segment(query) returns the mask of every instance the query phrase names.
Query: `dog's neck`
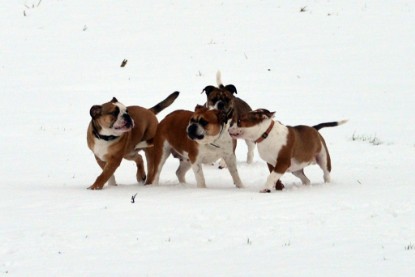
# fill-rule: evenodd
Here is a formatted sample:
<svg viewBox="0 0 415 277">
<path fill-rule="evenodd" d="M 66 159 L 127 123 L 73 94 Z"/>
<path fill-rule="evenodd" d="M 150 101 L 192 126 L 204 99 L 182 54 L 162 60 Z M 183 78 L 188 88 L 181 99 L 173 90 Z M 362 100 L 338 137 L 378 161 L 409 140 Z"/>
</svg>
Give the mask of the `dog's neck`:
<svg viewBox="0 0 415 277">
<path fill-rule="evenodd" d="M 220 141 L 224 133 L 227 133 L 227 131 L 225 130 L 229 129 L 229 124 L 230 126 L 229 122 L 227 123 L 223 123 L 221 126 L 221 128 L 218 138 L 216 138 L 213 142 L 208 145 L 210 145 L 216 148 L 220 148 L 220 143 L 216 143 Z"/>
<path fill-rule="evenodd" d="M 93 120 L 92 122 L 92 131 L 94 136 L 98 139 L 108 141 L 112 141 L 118 138 L 119 138 L 119 136 L 111 135 L 104 135 L 100 134 L 99 130 L 96 126 L 95 122 Z"/>
<path fill-rule="evenodd" d="M 271 121 L 268 128 L 266 130 L 256 141 L 255 139 L 255 143 L 260 143 L 268 137 L 271 131 L 274 126 L 275 122 L 273 120 L 269 120 Z"/>
</svg>

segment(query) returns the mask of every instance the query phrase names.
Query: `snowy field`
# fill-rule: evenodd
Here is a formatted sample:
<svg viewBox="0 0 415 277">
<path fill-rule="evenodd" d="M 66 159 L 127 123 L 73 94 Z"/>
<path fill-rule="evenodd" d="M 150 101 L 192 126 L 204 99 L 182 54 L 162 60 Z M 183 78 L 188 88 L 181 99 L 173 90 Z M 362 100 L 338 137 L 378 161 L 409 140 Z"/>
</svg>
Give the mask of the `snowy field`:
<svg viewBox="0 0 415 277">
<path fill-rule="evenodd" d="M 376 0 L 358 1 L 312 0 L 294 1 L 219 1 L 51 0 L 3 0 L 0 9 L 0 53 L 1 115 L 3 130 L 0 135 L 0 276 L 415 276 L 415 185 L 412 179 L 415 163 L 415 3 L 409 0 L 383 1 Z M 288 125 L 305 124 L 312 125 L 327 121 L 350 119 L 346 125 L 321 130 L 327 142 L 333 160 L 332 183 L 324 185 L 321 171 L 316 165 L 305 169 L 313 185 L 303 187 L 297 178 L 288 174 L 282 177 L 287 189 L 269 194 L 258 193 L 267 178 L 267 168 L 256 152 L 253 165 L 245 164 L 246 146 L 241 142 L 236 151 L 240 176 L 247 188 L 236 189 L 228 172 L 209 165 L 204 166 L 207 189 L 197 189 L 193 172 L 187 174 L 188 184 L 179 184 L 174 173 L 179 162 L 171 157 L 163 169 L 159 186 L 144 186 L 135 182 L 135 164 L 125 161 L 116 173 L 119 187 L 106 187 L 101 191 L 86 190 L 101 172 L 85 142 L 90 106 L 109 101 L 114 95 L 125 105 L 152 106 L 177 89 L 181 94 L 175 103 L 158 116 L 159 120 L 175 109 L 192 109 L 206 100 L 202 90 L 206 85 L 215 85 L 216 70 L 221 70 L 224 83 L 236 85 L 239 96 L 255 108 L 265 108 L 276 112 L 276 119 Z M 119 67 L 123 59 L 129 60 L 125 68 Z M 135 204 L 129 200 L 137 193 Z"/>
</svg>

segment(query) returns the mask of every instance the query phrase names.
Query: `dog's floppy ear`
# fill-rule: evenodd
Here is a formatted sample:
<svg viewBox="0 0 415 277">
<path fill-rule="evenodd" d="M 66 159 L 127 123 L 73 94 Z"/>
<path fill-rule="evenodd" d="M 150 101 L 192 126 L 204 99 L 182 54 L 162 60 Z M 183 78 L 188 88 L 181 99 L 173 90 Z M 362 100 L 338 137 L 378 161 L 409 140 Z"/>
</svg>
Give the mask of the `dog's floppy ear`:
<svg viewBox="0 0 415 277">
<path fill-rule="evenodd" d="M 211 86 L 206 86 L 202 91 L 202 93 L 205 92 L 207 96 L 215 89 L 215 87 L 210 85 Z"/>
<path fill-rule="evenodd" d="M 233 94 L 237 94 L 237 90 L 235 86 L 231 84 L 229 84 L 224 87 L 224 88 Z"/>
<path fill-rule="evenodd" d="M 195 112 L 204 108 L 207 108 L 205 106 L 197 104 L 194 110 Z"/>
<path fill-rule="evenodd" d="M 264 116 L 266 116 L 268 118 L 273 118 L 275 113 L 276 112 L 270 112 L 270 111 L 266 109 L 262 109 L 262 110 L 264 114 Z"/>
<path fill-rule="evenodd" d="M 91 107 L 90 112 L 91 117 L 94 119 L 101 115 L 102 110 L 102 106 L 99 105 L 95 105 Z"/>
</svg>

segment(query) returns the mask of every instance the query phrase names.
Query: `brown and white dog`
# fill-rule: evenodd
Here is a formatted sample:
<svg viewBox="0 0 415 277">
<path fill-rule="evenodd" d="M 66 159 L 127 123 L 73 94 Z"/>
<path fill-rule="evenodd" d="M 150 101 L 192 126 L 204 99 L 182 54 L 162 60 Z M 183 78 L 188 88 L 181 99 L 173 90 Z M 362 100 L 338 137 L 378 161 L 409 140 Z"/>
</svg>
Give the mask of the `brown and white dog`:
<svg viewBox="0 0 415 277">
<path fill-rule="evenodd" d="M 155 115 L 172 104 L 179 94 L 179 92 L 174 92 L 165 99 L 153 107 L 148 109 L 138 106 L 131 106 L 127 107 L 122 104 L 114 97 L 111 101 L 101 105 L 95 105 L 91 107 L 90 114 L 92 118 L 87 131 L 87 140 L 88 146 L 93 153 L 98 164 L 102 169 L 102 173 L 98 176 L 96 180 L 88 189 L 97 190 L 102 189 L 107 180 L 109 185 L 116 185 L 114 173 L 119 166 L 123 158 L 129 160 L 135 161 L 137 165 L 137 169 L 136 178 L 139 183 L 146 179 L 142 156 L 137 152 L 143 148 L 147 159 L 147 169 L 152 163 L 151 148 L 145 148 L 151 146 L 152 140 L 156 132 L 158 121 Z"/>
<path fill-rule="evenodd" d="M 221 74 L 218 70 L 216 77 L 217 87 L 211 86 L 206 86 L 202 92 L 205 92 L 207 97 L 206 107 L 223 111 L 228 114 L 232 113 L 234 121 L 238 116 L 248 112 L 252 110 L 250 106 L 243 100 L 235 96 L 234 94 L 237 94 L 237 90 L 235 86 L 231 84 L 224 86 L 221 78 Z M 245 140 L 248 148 L 247 159 L 247 163 L 252 163 L 254 155 L 255 144 L 249 140 Z M 234 151 L 237 145 L 237 141 L 235 138 L 233 141 Z M 222 162 L 220 167 L 226 166 Z"/>
<path fill-rule="evenodd" d="M 345 123 L 346 121 L 331 122 L 318 124 L 312 127 L 301 125 L 292 127 L 284 125 L 277 121 L 273 120 L 275 112 L 270 112 L 265 109 L 259 109 L 240 116 L 236 121 L 231 123 L 229 130 L 230 135 L 235 138 L 243 138 L 257 143 L 259 154 L 262 159 L 266 161 L 270 172 L 265 185 L 261 192 L 270 192 L 273 187 L 281 191 L 284 187 L 279 178 L 286 172 L 292 172 L 296 177 L 300 178 L 303 184 L 310 184 L 310 180 L 305 175 L 303 169 L 309 165 L 317 163 L 324 172 L 324 182 L 330 182 L 331 161 L 329 153 L 325 142 L 318 130 L 325 127 L 334 127 Z"/>
<path fill-rule="evenodd" d="M 158 184 L 161 171 L 166 160 L 170 154 L 180 159 L 180 164 L 176 172 L 176 174 L 180 183 L 186 183 L 185 175 L 188 170 L 192 168 L 196 178 L 198 188 L 206 188 L 205 180 L 202 168 L 202 164 L 207 163 L 211 163 L 222 157 L 227 164 L 234 183 L 239 188 L 243 187 L 236 166 L 236 158 L 233 152 L 232 140 L 228 132 L 229 122 L 229 116 L 222 110 L 211 110 L 203 106 L 198 105 L 195 109 L 195 112 L 184 110 L 178 110 L 173 112 L 168 115 L 159 123 L 157 131 L 153 141 L 154 159 L 154 168 L 149 170 L 148 177 L 146 184 Z"/>
</svg>

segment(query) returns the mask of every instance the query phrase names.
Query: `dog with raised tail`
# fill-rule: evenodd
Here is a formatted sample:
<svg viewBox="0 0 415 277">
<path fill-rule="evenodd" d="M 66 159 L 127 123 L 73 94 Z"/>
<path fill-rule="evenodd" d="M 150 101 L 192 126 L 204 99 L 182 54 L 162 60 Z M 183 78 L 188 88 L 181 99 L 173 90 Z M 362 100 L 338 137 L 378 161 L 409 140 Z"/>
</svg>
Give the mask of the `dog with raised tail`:
<svg viewBox="0 0 415 277">
<path fill-rule="evenodd" d="M 236 97 L 237 91 L 236 87 L 232 84 L 224 85 L 221 78 L 221 72 L 217 71 L 216 77 L 217 87 L 210 85 L 205 87 L 202 92 L 206 92 L 207 100 L 205 106 L 210 109 L 215 109 L 223 111 L 227 114 L 232 114 L 232 119 L 235 120 L 238 116 L 253 110 L 245 101 L 240 98 Z M 254 155 L 255 144 L 249 140 L 245 140 L 248 149 L 247 158 L 247 162 L 248 164 L 252 163 Z M 233 150 L 235 151 L 237 145 L 237 141 L 235 138 L 233 141 Z M 226 167 L 226 162 L 225 164 L 222 159 L 220 163 L 220 168 Z"/>
<path fill-rule="evenodd" d="M 240 138 L 251 141 L 257 144 L 259 154 L 262 159 L 267 163 L 270 174 L 267 179 L 265 186 L 260 192 L 270 192 L 273 187 L 281 191 L 284 187 L 280 180 L 281 176 L 286 172 L 290 172 L 300 179 L 304 185 L 310 184 L 310 180 L 305 176 L 303 169 L 312 164 L 318 164 L 323 171 L 325 182 L 330 182 L 331 161 L 327 145 L 318 130 L 325 127 L 334 127 L 346 123 L 347 120 L 323 123 L 311 127 L 302 125 L 292 127 L 284 125 L 277 121 L 273 120 L 275 112 L 271 112 L 265 109 L 258 109 L 239 116 L 235 121 L 231 122 L 231 126 L 229 129 L 229 134 L 236 139 Z"/>
<path fill-rule="evenodd" d="M 87 134 L 87 142 L 89 149 L 93 152 L 98 165 L 102 168 L 102 172 L 88 189 L 95 190 L 101 190 L 107 181 L 109 185 L 116 185 L 114 174 L 123 159 L 131 160 L 136 162 L 137 168 L 136 178 L 138 183 L 146 180 L 146 176 L 142 157 L 138 152 L 142 149 L 145 153 L 147 160 L 147 168 L 152 167 L 152 141 L 157 129 L 158 121 L 156 114 L 163 110 L 172 104 L 180 93 L 176 91 L 170 95 L 165 99 L 149 109 L 138 106 L 125 106 L 114 97 L 111 101 L 100 105 L 95 105 L 91 107 L 90 112 L 91 120 L 88 127 Z"/>
</svg>

